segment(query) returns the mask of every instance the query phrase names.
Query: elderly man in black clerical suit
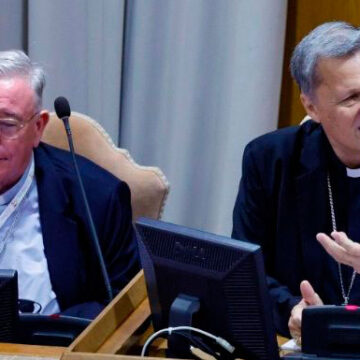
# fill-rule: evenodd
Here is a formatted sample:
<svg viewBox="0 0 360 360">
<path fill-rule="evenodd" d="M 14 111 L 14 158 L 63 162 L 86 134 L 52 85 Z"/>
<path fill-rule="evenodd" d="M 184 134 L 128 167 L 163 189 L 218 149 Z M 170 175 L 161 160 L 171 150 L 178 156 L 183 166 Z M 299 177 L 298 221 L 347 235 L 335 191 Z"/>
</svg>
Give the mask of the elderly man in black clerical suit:
<svg viewBox="0 0 360 360">
<path fill-rule="evenodd" d="M 360 278 L 355 271 L 360 269 L 360 204 L 360 29 L 343 22 L 330 22 L 317 27 L 298 44 L 294 51 L 291 62 L 291 72 L 301 90 L 301 101 L 307 113 L 311 118 L 302 125 L 283 129 L 262 136 L 248 144 L 244 153 L 242 178 L 234 210 L 233 225 L 233 237 L 247 240 L 261 244 L 264 253 L 269 289 L 274 305 L 274 314 L 277 330 L 284 335 L 290 334 L 299 341 L 302 309 L 310 305 L 360 303 Z"/>
<path fill-rule="evenodd" d="M 42 95 L 45 79 L 43 69 L 35 64 L 21 51 L 0 51 L 0 268 L 9 268 L 18 270 L 19 288 L 19 297 L 39 303 L 43 314 L 62 313 L 89 318 L 95 317 L 103 307 L 107 296 L 98 261 L 92 246 L 84 205 L 69 153 L 41 143 L 40 139 L 49 118 L 48 112 L 42 109 Z M 114 294 L 134 276 L 139 269 L 137 248 L 133 236 L 130 199 L 130 192 L 127 185 L 93 163 L 79 156 L 78 161 L 111 284 Z"/>
</svg>

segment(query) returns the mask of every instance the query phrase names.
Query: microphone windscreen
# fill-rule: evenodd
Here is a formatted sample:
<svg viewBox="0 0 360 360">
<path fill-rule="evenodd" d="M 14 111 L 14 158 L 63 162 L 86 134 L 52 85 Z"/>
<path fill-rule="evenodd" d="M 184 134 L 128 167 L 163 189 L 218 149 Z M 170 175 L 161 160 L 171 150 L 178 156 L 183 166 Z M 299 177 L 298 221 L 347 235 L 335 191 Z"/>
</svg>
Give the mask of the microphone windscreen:
<svg viewBox="0 0 360 360">
<path fill-rule="evenodd" d="M 54 104 L 55 111 L 58 117 L 61 119 L 64 117 L 69 117 L 71 114 L 70 106 L 68 100 L 64 97 L 60 96 L 55 99 Z"/>
</svg>

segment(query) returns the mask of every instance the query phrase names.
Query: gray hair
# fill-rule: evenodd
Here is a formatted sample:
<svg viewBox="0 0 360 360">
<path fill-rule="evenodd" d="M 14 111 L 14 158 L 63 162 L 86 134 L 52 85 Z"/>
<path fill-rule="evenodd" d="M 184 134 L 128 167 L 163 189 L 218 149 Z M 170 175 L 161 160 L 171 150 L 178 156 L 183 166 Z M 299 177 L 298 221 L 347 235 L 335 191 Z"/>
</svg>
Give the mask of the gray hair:
<svg viewBox="0 0 360 360">
<path fill-rule="evenodd" d="M 290 67 L 291 73 L 303 93 L 310 96 L 314 96 L 314 91 L 321 80 L 317 72 L 317 65 L 320 58 L 338 58 L 350 56 L 360 50 L 360 29 L 355 27 L 348 23 L 344 22 L 327 22 L 317 27 L 301 40 L 294 50 L 291 60 Z"/>
<path fill-rule="evenodd" d="M 0 51 L 0 78 L 10 78 L 19 76 L 28 79 L 30 87 L 34 90 L 35 97 L 35 105 L 38 111 L 40 111 L 42 104 L 42 97 L 43 91 L 45 84 L 45 73 L 41 66 L 37 64 L 32 62 L 28 56 L 21 50 L 11 50 L 7 51 Z"/>
</svg>

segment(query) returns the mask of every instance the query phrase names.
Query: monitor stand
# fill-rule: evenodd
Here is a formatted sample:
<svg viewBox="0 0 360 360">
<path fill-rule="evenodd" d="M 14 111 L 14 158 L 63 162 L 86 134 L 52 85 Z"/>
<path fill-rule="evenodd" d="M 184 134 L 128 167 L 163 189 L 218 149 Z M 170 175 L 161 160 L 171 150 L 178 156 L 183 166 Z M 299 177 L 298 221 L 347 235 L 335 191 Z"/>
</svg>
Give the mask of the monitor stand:
<svg viewBox="0 0 360 360">
<path fill-rule="evenodd" d="M 182 294 L 180 294 L 174 301 L 171 306 L 170 310 L 169 319 L 169 327 L 184 326 L 193 326 L 193 315 L 199 311 L 200 307 L 200 302 L 198 298 L 193 297 Z M 186 359 L 193 358 L 193 356 L 190 351 L 190 343 L 184 336 L 173 334 L 168 337 L 168 344 L 167 357 L 174 358 L 182 358 Z M 191 336 L 190 331 L 184 331 L 182 332 L 187 333 Z"/>
</svg>

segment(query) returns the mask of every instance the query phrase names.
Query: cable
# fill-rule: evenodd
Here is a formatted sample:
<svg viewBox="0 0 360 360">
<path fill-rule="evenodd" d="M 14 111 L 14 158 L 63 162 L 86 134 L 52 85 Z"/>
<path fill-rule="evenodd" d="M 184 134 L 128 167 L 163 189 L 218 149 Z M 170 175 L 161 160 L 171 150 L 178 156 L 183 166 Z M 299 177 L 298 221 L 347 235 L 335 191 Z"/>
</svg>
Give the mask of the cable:
<svg viewBox="0 0 360 360">
<path fill-rule="evenodd" d="M 199 338 L 200 337 L 190 335 L 191 342 L 199 349 L 210 355 L 216 359 L 219 360 L 221 359 L 218 353 L 215 351 L 207 344 Z M 191 345 L 190 347 L 190 352 L 191 350 Z"/>
<path fill-rule="evenodd" d="M 200 339 L 200 337 L 196 336 L 193 335 L 187 332 L 179 332 L 181 331 L 174 333 L 174 335 L 178 335 L 183 337 L 185 338 L 197 348 L 207 353 L 215 358 L 215 359 L 220 360 L 220 358 L 218 354 L 209 346 Z M 190 344 L 190 352 L 192 346 Z"/>
<path fill-rule="evenodd" d="M 174 332 L 185 330 L 192 331 L 203 335 L 215 340 L 215 342 L 230 353 L 234 353 L 235 347 L 233 346 L 228 342 L 224 339 L 216 336 L 203 330 L 189 326 L 178 326 L 176 327 L 170 327 L 163 329 L 160 330 L 151 335 L 147 340 L 144 345 L 141 353 L 141 357 L 144 357 L 146 353 L 147 348 L 155 338 L 164 333 L 168 333 L 170 335 Z"/>
<path fill-rule="evenodd" d="M 192 345 L 190 345 L 190 353 L 198 359 L 203 360 L 201 359 L 216 360 L 222 360 L 218 357 L 215 357 L 206 352 L 205 352 L 199 348 L 195 347 Z"/>
</svg>

